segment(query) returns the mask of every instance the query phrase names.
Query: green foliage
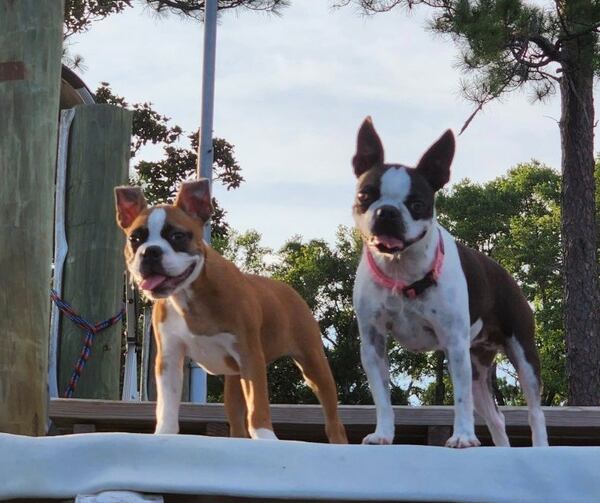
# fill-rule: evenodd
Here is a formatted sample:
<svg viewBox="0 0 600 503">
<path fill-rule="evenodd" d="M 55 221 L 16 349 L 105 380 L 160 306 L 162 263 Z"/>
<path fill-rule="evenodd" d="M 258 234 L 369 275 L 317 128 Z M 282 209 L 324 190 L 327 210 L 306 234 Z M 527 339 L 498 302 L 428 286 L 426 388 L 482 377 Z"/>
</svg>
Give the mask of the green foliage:
<svg viewBox="0 0 600 503">
<path fill-rule="evenodd" d="M 205 7 L 205 2 L 201 0 L 145 0 L 148 5 L 160 13 L 170 13 L 197 18 L 202 18 Z M 247 10 L 260 11 L 264 11 L 279 14 L 281 9 L 290 3 L 286 0 L 218 0 L 218 9 L 221 11 L 225 10 L 242 8 Z"/>
<path fill-rule="evenodd" d="M 64 37 L 65 39 L 74 34 L 83 32 L 88 30 L 92 23 L 103 19 L 113 14 L 121 13 L 127 8 L 132 6 L 132 0 L 65 0 L 64 29 Z"/>
<path fill-rule="evenodd" d="M 441 376 L 441 384 L 438 380 L 428 382 L 423 388 L 418 396 L 421 403 L 427 405 L 453 405 L 454 401 L 453 396 L 453 385 L 448 373 L 444 372 L 443 376 Z M 443 391 L 442 395 L 438 397 L 438 387 L 440 384 Z"/>
<path fill-rule="evenodd" d="M 261 235 L 255 230 L 250 230 L 244 233 L 239 233 L 232 229 L 225 238 L 220 238 L 213 246 L 227 259 L 236 264 L 241 271 L 252 274 L 269 274 L 269 266 L 266 261 L 268 256 L 272 255 L 273 251 L 268 247 L 261 245 Z"/>
<path fill-rule="evenodd" d="M 124 98 L 115 94 L 110 87 L 110 83 L 102 82 L 99 88 L 96 90 L 95 97 L 97 103 L 106 103 L 126 108 L 130 108 L 133 112 L 132 129 L 133 133 L 132 152 L 132 158 L 138 153 L 141 147 L 149 143 L 154 144 L 163 144 L 170 145 L 180 139 L 183 130 L 178 126 L 170 126 L 168 123 L 171 119 L 160 114 L 153 109 L 151 103 L 147 102 L 130 105 Z"/>
</svg>

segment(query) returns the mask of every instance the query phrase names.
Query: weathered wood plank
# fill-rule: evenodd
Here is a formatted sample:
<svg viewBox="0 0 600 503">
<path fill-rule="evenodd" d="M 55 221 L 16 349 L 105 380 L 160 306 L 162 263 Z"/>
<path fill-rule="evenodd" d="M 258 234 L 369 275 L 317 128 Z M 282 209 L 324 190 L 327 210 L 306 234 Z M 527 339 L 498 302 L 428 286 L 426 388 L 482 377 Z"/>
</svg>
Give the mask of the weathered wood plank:
<svg viewBox="0 0 600 503">
<path fill-rule="evenodd" d="M 50 415 L 59 428 L 68 429 L 75 423 L 93 422 L 101 431 L 152 431 L 154 426 L 154 402 L 133 403 L 89 400 L 59 400 L 51 400 Z M 559 444 L 600 444 L 600 407 L 549 407 L 544 409 L 552 441 Z M 402 443 L 428 443 L 428 433 L 430 428 L 442 429 L 451 427 L 453 423 L 453 408 L 445 406 L 410 407 L 397 405 L 394 409 L 397 429 L 396 441 Z M 272 404 L 271 408 L 274 427 L 280 438 L 325 441 L 323 416 L 319 405 L 292 405 Z M 180 413 L 181 432 L 207 434 L 207 424 L 211 433 L 215 431 L 216 425 L 221 424 L 226 428 L 226 416 L 222 404 L 209 404 L 203 405 L 182 403 Z M 375 422 L 375 409 L 371 406 L 340 406 L 340 418 L 347 428 L 351 441 L 356 442 L 373 429 Z M 523 407 L 501 407 L 505 415 L 511 441 L 516 445 L 528 445 L 530 435 L 527 420 L 527 410 Z M 491 440 L 482 420 L 475 416 L 479 438 L 489 445 Z"/>
<path fill-rule="evenodd" d="M 155 402 L 128 402 L 101 400 L 53 399 L 51 403 L 51 415 L 56 418 L 94 418 L 99 421 L 126 419 L 134 421 L 154 421 Z M 449 406 L 394 406 L 396 426 L 408 425 L 429 426 L 451 426 L 453 422 L 453 407 Z M 551 427 L 600 427 L 600 407 L 543 407 L 547 423 Z M 315 405 L 271 404 L 272 420 L 277 423 L 301 424 L 324 424 L 321 406 Z M 226 421 L 223 404 L 201 404 L 181 403 L 180 418 L 182 422 L 197 423 Z M 375 406 L 361 406 L 341 405 L 339 409 L 341 418 L 344 424 L 375 424 Z M 505 406 L 500 408 L 504 414 L 507 426 L 528 426 L 526 407 L 517 407 Z M 482 419 L 476 415 L 476 424 L 483 425 Z"/>
<path fill-rule="evenodd" d="M 66 230 L 69 249 L 64 274 L 63 298 L 83 317 L 90 322 L 95 323 L 111 317 L 121 309 L 123 294 L 123 237 L 115 222 L 113 186 L 126 184 L 128 175 L 132 113 L 122 108 L 109 105 L 82 105 L 77 107 L 71 130 L 67 192 Z M 73 396 L 89 398 L 118 399 L 121 361 L 121 325 L 117 324 L 97 335 L 90 357 Z M 81 349 L 84 334 L 80 328 L 63 318 L 61 324 L 59 368 L 59 394 L 64 392 Z"/>
<path fill-rule="evenodd" d="M 62 40 L 63 0 L 0 0 L 0 289 L 0 431 L 31 435 L 44 434 L 46 426 L 49 295 L 52 255 L 54 180 L 57 141 Z"/>
</svg>

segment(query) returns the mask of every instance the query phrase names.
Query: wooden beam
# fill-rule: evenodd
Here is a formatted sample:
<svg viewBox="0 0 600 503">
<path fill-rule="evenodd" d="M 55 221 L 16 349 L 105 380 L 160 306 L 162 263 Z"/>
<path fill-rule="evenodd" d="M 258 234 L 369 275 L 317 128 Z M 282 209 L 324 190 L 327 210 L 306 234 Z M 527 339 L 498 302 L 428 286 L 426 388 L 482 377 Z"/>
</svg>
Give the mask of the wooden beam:
<svg viewBox="0 0 600 503">
<path fill-rule="evenodd" d="M 129 402 L 101 400 L 54 399 L 51 402 L 51 415 L 56 418 L 88 419 L 94 418 L 100 422 L 114 420 L 154 421 L 155 402 Z M 410 425 L 433 426 L 452 426 L 454 415 L 453 406 L 394 406 L 396 426 Z M 546 418 L 547 425 L 551 427 L 600 427 L 600 407 L 543 407 Z M 324 424 L 321 406 L 315 405 L 271 404 L 272 422 L 292 424 Z M 215 403 L 203 404 L 182 403 L 180 409 L 180 420 L 185 423 L 198 423 L 227 421 L 223 405 Z M 340 416 L 345 425 L 369 425 L 375 423 L 375 406 L 339 405 Z M 527 408 L 519 406 L 504 406 L 499 408 L 505 416 L 507 426 L 528 426 Z M 476 425 L 484 425 L 483 419 L 476 415 Z"/>
<path fill-rule="evenodd" d="M 58 428 L 69 432 L 74 423 L 90 423 L 96 425 L 99 431 L 126 431 L 149 432 L 153 431 L 155 420 L 155 402 L 136 403 L 111 401 L 51 399 L 50 415 Z M 551 438 L 554 444 L 600 445 L 600 407 L 546 407 L 544 410 Z M 405 443 L 416 443 L 441 442 L 441 435 L 429 438 L 431 431 L 443 432 L 452 427 L 454 415 L 452 406 L 429 406 L 423 407 L 395 406 L 396 442 Z M 325 441 L 323 414 L 319 405 L 292 405 L 272 404 L 271 409 L 273 422 L 276 432 L 281 438 L 305 440 Z M 224 432 L 227 424 L 225 412 L 222 404 L 200 404 L 182 403 L 180 410 L 180 423 L 182 432 L 206 434 L 217 432 L 217 425 L 222 424 Z M 346 425 L 350 440 L 356 443 L 367 433 L 373 430 L 375 422 L 375 410 L 373 406 L 343 406 L 339 408 L 341 421 Z M 506 419 L 507 429 L 514 445 L 530 445 L 526 407 L 501 407 Z M 484 444 L 491 445 L 489 434 L 482 420 L 476 415 L 477 433 Z"/>
<path fill-rule="evenodd" d="M 116 224 L 114 209 L 114 186 L 127 184 L 131 132 L 132 112 L 114 105 L 78 105 L 71 129 L 67 185 L 66 230 L 69 249 L 63 280 L 63 298 L 84 318 L 93 324 L 112 317 L 122 308 L 124 263 L 123 258 L 123 236 Z M 121 323 L 98 334 L 74 396 L 89 398 L 118 399 L 121 362 Z M 63 318 L 61 324 L 59 367 L 59 394 L 64 393 L 74 365 L 82 349 L 83 331 L 67 319 Z"/>
<path fill-rule="evenodd" d="M 63 0 L 0 0 L 0 273 L 2 277 L 0 294 L 0 432 L 34 435 L 45 434 L 47 420 L 47 371 L 49 296 L 52 256 L 53 210 L 62 44 Z"/>
</svg>

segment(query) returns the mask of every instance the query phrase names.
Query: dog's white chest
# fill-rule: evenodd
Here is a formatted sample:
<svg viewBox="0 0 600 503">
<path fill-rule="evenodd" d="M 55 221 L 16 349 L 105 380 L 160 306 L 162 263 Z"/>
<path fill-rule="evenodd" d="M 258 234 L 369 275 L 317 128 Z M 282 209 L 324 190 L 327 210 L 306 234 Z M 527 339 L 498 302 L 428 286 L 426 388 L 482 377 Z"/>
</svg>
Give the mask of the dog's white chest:
<svg viewBox="0 0 600 503">
<path fill-rule="evenodd" d="M 418 301 L 409 302 L 397 295 L 390 295 L 384 301 L 379 309 L 378 320 L 379 330 L 383 329 L 407 349 L 418 352 L 439 349 L 440 344 L 432 325 L 427 315 L 428 306 L 423 302 Z"/>
<path fill-rule="evenodd" d="M 409 350 L 418 352 L 439 349 L 440 343 L 433 328 L 432 319 L 436 315 L 428 310 L 430 303 L 420 299 L 410 301 L 403 296 L 381 288 L 372 281 L 365 265 L 362 261 L 358 271 L 354 295 L 355 305 L 364 330 L 369 330 L 371 326 L 376 333 L 392 337 Z"/>
<path fill-rule="evenodd" d="M 208 336 L 195 334 L 190 331 L 184 318 L 171 306 L 167 304 L 167 315 L 164 321 L 160 325 L 160 335 L 165 346 L 171 343 L 179 343 L 184 345 L 185 354 L 212 375 L 233 375 L 239 373 L 240 356 L 237 347 L 237 340 L 234 334 L 224 332 Z"/>
<path fill-rule="evenodd" d="M 239 355 L 236 349 L 237 344 L 235 335 L 225 332 L 209 336 L 202 336 L 190 335 L 190 339 L 186 345 L 188 356 L 202 367 L 209 373 L 216 375 L 231 375 L 239 373 Z"/>
</svg>

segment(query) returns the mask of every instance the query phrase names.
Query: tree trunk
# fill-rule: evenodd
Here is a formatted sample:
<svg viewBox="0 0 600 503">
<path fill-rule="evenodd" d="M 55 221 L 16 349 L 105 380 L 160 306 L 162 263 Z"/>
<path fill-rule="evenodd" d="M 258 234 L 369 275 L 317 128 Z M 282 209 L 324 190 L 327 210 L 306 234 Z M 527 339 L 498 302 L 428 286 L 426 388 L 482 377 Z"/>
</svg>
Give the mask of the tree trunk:
<svg viewBox="0 0 600 503">
<path fill-rule="evenodd" d="M 442 351 L 437 351 L 435 354 L 435 365 L 436 381 L 435 388 L 434 405 L 443 405 L 445 401 L 446 392 L 444 380 L 444 363 L 445 353 Z"/>
<path fill-rule="evenodd" d="M 563 73 L 560 86 L 562 110 L 560 125 L 562 152 L 562 225 L 565 311 L 564 322 L 567 352 L 567 371 L 570 405 L 600 405 L 600 295 L 598 279 L 597 248 L 597 232 L 595 212 L 594 148 L 593 57 L 595 37 L 590 34 L 565 41 L 561 52 Z M 574 31 L 581 30 L 577 17 L 586 22 L 590 0 L 572 0 L 566 4 L 568 20 Z"/>
<path fill-rule="evenodd" d="M 493 393 L 495 397 L 497 405 L 502 406 L 506 405 L 504 396 L 498 384 L 497 371 L 497 366 L 494 362 L 490 377 Z"/>
</svg>

